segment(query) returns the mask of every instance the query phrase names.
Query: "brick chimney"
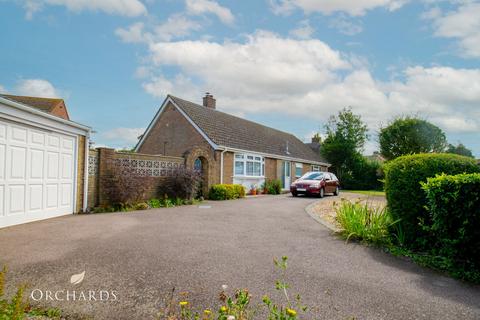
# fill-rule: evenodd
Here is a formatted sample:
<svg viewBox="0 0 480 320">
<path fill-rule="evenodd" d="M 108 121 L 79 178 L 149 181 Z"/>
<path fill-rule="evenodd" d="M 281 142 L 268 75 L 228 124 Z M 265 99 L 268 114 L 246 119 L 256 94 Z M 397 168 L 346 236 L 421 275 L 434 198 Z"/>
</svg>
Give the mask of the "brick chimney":
<svg viewBox="0 0 480 320">
<path fill-rule="evenodd" d="M 205 96 L 204 98 L 203 96 L 203 106 L 214 109 L 216 109 L 216 99 L 212 97 L 214 96 L 208 92 L 207 92 Z"/>
</svg>

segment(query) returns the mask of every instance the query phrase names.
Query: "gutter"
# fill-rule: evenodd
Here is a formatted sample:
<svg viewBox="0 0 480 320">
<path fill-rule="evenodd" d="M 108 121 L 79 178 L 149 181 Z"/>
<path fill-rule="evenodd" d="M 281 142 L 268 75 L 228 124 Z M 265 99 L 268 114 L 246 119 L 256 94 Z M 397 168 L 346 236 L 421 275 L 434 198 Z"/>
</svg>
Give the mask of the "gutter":
<svg viewBox="0 0 480 320">
<path fill-rule="evenodd" d="M 278 155 L 265 153 L 248 150 L 232 148 L 224 146 L 217 146 L 219 147 L 215 150 L 224 150 L 222 153 L 226 151 L 238 152 L 245 153 L 250 153 L 259 155 L 270 158 L 297 162 L 307 163 L 329 167 L 331 167 L 331 164 L 327 163 L 309 160 L 297 158 L 290 157 L 286 157 Z M 223 159 L 222 161 L 222 167 L 223 165 Z"/>
</svg>

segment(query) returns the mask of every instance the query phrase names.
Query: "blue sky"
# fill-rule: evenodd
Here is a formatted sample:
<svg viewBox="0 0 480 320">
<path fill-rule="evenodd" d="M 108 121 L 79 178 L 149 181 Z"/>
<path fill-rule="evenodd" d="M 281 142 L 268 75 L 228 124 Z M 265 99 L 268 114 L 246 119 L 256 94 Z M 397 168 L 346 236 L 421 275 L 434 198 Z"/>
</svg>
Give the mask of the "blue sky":
<svg viewBox="0 0 480 320">
<path fill-rule="evenodd" d="M 118 148 L 134 146 L 137 137 L 148 124 L 168 92 L 199 103 L 206 90 L 215 95 L 218 109 L 294 133 L 304 141 L 315 131 L 322 131 L 327 117 L 348 105 L 368 123 L 373 137 L 366 147 L 366 154 L 378 149 L 375 132 L 397 115 L 416 114 L 440 126 L 451 143 L 462 142 L 480 156 L 480 2 L 465 0 L 429 0 L 419 1 L 397 0 L 262 0 L 252 1 L 174 0 L 95 0 L 0 0 L 0 91 L 16 94 L 64 97 L 73 120 L 92 126 L 96 132 L 94 139 L 97 145 L 106 145 Z"/>
</svg>

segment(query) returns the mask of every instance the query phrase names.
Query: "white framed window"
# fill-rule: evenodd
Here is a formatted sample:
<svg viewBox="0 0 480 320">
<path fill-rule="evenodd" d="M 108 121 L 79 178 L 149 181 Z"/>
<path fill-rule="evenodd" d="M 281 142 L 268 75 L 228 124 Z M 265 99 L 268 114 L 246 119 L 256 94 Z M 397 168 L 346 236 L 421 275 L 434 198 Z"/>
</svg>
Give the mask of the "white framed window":
<svg viewBox="0 0 480 320">
<path fill-rule="evenodd" d="M 295 177 L 301 177 L 303 174 L 303 164 L 301 163 L 295 163 Z"/>
<path fill-rule="evenodd" d="M 315 172 L 320 172 L 321 170 L 320 171 L 320 166 L 316 165 L 312 165 L 312 166 L 311 170 Z"/>
<path fill-rule="evenodd" d="M 234 176 L 264 177 L 265 165 L 265 161 L 264 157 L 252 154 L 244 154 L 236 153 L 234 157 L 235 158 L 234 169 Z"/>
</svg>

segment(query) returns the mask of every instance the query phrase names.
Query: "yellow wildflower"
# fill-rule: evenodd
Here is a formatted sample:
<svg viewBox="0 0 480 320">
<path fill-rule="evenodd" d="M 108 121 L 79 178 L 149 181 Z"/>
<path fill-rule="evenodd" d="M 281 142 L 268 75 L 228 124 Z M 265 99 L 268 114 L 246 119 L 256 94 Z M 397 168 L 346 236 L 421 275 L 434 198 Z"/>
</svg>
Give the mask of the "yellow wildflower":
<svg viewBox="0 0 480 320">
<path fill-rule="evenodd" d="M 288 315 L 293 317 L 297 315 L 297 312 L 293 309 L 288 308 L 287 307 L 286 312 Z"/>
<path fill-rule="evenodd" d="M 188 301 L 181 301 L 180 303 L 179 301 L 179 305 L 182 307 L 186 307 L 188 305 Z"/>
<path fill-rule="evenodd" d="M 227 307 L 225 306 L 221 306 L 220 311 L 224 313 L 227 312 Z"/>
<path fill-rule="evenodd" d="M 205 315 L 210 315 L 212 313 L 211 310 L 207 309 L 205 309 L 204 312 Z"/>
</svg>

